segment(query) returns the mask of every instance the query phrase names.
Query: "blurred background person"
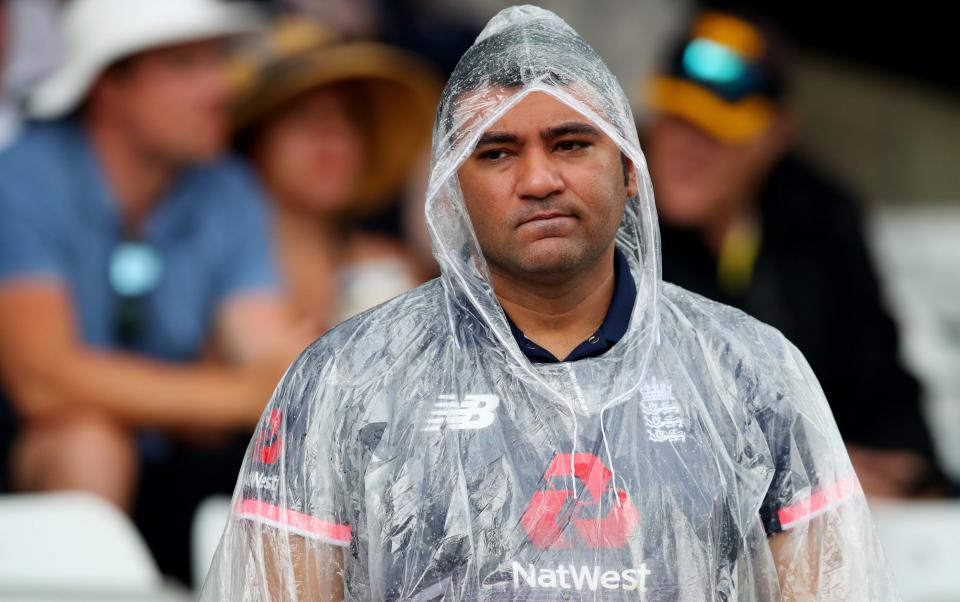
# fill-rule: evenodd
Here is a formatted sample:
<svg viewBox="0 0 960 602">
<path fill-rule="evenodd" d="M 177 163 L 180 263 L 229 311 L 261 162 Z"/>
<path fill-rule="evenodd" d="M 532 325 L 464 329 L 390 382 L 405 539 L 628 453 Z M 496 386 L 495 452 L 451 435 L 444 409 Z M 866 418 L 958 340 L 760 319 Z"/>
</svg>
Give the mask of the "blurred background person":
<svg viewBox="0 0 960 602">
<path fill-rule="evenodd" d="M 188 579 L 188 529 L 197 501 L 213 493 L 230 493 L 251 430 L 287 362 L 307 341 L 297 339 L 277 288 L 262 197 L 253 179 L 236 161 L 222 157 L 229 129 L 226 38 L 251 29 L 248 16 L 213 0 L 72 0 L 64 14 L 65 61 L 31 93 L 27 107 L 36 120 L 0 158 L 0 375 L 19 421 L 9 460 L 12 485 L 19 492 L 76 489 L 97 493 L 132 513 L 164 571 Z"/>
<path fill-rule="evenodd" d="M 794 151 L 797 124 L 788 102 L 790 59 L 788 45 L 773 27 L 744 13 L 708 11 L 697 16 L 650 87 L 651 118 L 645 142 L 661 220 L 664 279 L 741 309 L 781 330 L 808 358 L 825 391 L 866 493 L 879 496 L 900 497 L 940 494 L 943 480 L 922 410 L 919 382 L 900 363 L 897 328 L 884 305 L 876 271 L 866 245 L 858 202 Z"/>
<path fill-rule="evenodd" d="M 343 42 L 331 31 L 302 17 L 286 16 L 268 34 L 238 54 L 234 67 L 238 90 L 235 111 L 235 137 L 238 148 L 251 159 L 275 206 L 274 239 L 294 314 L 319 333 L 353 315 L 389 299 L 423 282 L 429 274 L 397 238 L 360 227 L 359 218 L 382 210 L 397 197 L 429 141 L 434 107 L 439 93 L 439 80 L 424 63 L 404 51 L 372 42 Z"/>
<path fill-rule="evenodd" d="M 19 126 L 19 121 L 15 104 L 9 91 L 9 86 L 6 81 L 6 75 L 9 71 L 9 51 L 12 29 L 10 25 L 10 13 L 9 0 L 0 0 L 0 66 L 2 70 L 0 74 L 0 148 L 6 147 L 15 135 Z"/>
<path fill-rule="evenodd" d="M 402 48 L 428 60 L 445 77 L 450 74 L 464 52 L 472 43 L 491 10 L 489 6 L 480 11 L 471 11 L 464 2 L 453 2 L 449 0 L 260 0 L 262 4 L 280 11 L 288 11 L 303 15 L 332 29 L 345 39 L 374 39 L 392 46 Z"/>
</svg>

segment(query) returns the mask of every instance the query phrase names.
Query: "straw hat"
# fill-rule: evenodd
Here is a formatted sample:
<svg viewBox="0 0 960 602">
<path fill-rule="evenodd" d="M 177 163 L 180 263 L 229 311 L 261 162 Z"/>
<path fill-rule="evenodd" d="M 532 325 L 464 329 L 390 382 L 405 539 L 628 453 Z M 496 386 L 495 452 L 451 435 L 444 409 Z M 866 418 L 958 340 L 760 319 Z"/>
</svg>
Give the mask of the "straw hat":
<svg viewBox="0 0 960 602">
<path fill-rule="evenodd" d="M 249 10 L 215 0 L 71 0 L 62 13 L 63 62 L 31 92 L 27 99 L 27 111 L 33 118 L 54 119 L 67 114 L 79 106 L 102 71 L 117 61 L 145 50 L 173 44 L 255 31 L 257 21 Z"/>
<path fill-rule="evenodd" d="M 441 85 L 437 75 L 418 58 L 404 51 L 373 42 L 342 42 L 334 32 L 301 17 L 289 17 L 278 22 L 268 34 L 239 53 L 232 71 L 238 88 L 234 115 L 235 139 L 241 139 L 287 102 L 302 94 L 323 86 L 348 82 L 359 84 L 365 95 L 364 131 L 368 137 L 368 161 L 354 197 L 352 212 L 361 214 L 373 212 L 396 195 L 420 150 L 429 141 L 435 109 Z"/>
</svg>

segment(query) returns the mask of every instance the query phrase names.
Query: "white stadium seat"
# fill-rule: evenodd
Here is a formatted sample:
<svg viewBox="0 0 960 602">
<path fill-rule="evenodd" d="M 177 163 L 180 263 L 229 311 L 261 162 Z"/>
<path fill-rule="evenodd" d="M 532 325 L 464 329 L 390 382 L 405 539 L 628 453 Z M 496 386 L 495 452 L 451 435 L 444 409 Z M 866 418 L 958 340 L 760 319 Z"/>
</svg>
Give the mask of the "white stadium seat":
<svg viewBox="0 0 960 602">
<path fill-rule="evenodd" d="M 201 503 L 194 516 L 191 532 L 191 563 L 193 579 L 198 590 L 202 585 L 213 559 L 229 516 L 231 498 L 227 496 L 211 496 Z"/>
<path fill-rule="evenodd" d="M 879 537 L 898 583 L 904 602 L 960 602 L 960 502 L 923 502 L 901 503 L 873 501 L 871 507 L 876 523 Z"/>
<path fill-rule="evenodd" d="M 105 500 L 90 494 L 75 492 L 0 496 L 0 600 L 160 600 L 183 599 L 181 594 L 172 599 L 172 590 L 164 582 L 143 540 L 129 518 Z"/>
<path fill-rule="evenodd" d="M 890 303 L 899 320 L 903 338 L 905 359 L 924 384 L 927 416 L 944 469 L 956 480 L 960 482 L 960 369 L 960 305 L 956 302 L 960 294 L 960 202 L 877 207 L 871 212 L 868 229 Z"/>
</svg>

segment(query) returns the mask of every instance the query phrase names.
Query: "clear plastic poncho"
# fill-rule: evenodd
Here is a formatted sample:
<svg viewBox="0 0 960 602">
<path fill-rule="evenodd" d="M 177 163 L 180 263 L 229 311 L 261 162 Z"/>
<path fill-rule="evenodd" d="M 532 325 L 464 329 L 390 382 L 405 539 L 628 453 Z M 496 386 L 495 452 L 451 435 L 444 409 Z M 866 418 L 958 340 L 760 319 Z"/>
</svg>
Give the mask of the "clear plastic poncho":
<svg viewBox="0 0 960 602">
<path fill-rule="evenodd" d="M 653 192 L 627 99 L 614 77 L 589 46 L 556 15 L 532 6 L 507 9 L 493 18 L 461 61 L 444 91 L 435 127 L 426 214 L 442 277 L 342 324 L 316 342 L 291 366 L 265 411 L 241 471 L 230 519 L 203 591 L 204 600 L 643 600 L 652 601 L 801 600 L 883 601 L 898 599 L 873 529 L 866 503 L 821 389 L 801 354 L 775 330 L 739 312 L 662 282 Z M 614 140 L 636 168 L 640 194 L 630 200 L 616 240 L 638 287 L 627 335 L 602 356 L 554 364 L 533 364 L 521 353 L 496 297 L 463 202 L 457 172 L 483 132 L 526 95 L 540 92 L 565 102 Z"/>
</svg>

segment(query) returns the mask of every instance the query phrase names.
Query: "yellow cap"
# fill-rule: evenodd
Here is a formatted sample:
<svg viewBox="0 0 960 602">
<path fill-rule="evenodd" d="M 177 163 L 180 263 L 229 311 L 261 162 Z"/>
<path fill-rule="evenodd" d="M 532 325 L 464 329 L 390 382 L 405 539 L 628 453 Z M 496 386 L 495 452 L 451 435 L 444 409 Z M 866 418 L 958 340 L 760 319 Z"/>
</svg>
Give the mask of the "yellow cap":
<svg viewBox="0 0 960 602">
<path fill-rule="evenodd" d="M 734 144 L 743 143 L 757 136 L 768 128 L 776 112 L 776 107 L 770 99 L 762 95 L 756 95 L 745 97 L 735 102 L 728 102 L 717 96 L 707 89 L 688 80 L 667 76 L 658 76 L 653 81 L 650 97 L 651 105 L 655 110 L 687 120 L 720 140 Z"/>
</svg>

